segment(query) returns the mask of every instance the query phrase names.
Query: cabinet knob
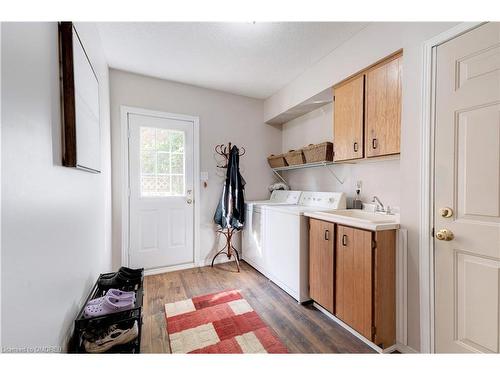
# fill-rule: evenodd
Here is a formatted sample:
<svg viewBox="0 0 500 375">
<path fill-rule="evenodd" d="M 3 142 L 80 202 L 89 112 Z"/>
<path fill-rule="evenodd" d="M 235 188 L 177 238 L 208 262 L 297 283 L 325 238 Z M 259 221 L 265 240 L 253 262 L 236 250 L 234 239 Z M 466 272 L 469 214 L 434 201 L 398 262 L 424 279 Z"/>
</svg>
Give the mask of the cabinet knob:
<svg viewBox="0 0 500 375">
<path fill-rule="evenodd" d="M 372 141 L 372 147 L 373 149 L 377 149 L 378 145 L 378 140 L 377 138 L 373 138 Z"/>
<path fill-rule="evenodd" d="M 353 146 L 354 152 L 358 152 L 359 146 L 358 147 L 358 142 L 354 142 Z"/>
<path fill-rule="evenodd" d="M 329 230 L 325 230 L 324 235 L 324 239 L 328 241 L 329 239 Z"/>
</svg>

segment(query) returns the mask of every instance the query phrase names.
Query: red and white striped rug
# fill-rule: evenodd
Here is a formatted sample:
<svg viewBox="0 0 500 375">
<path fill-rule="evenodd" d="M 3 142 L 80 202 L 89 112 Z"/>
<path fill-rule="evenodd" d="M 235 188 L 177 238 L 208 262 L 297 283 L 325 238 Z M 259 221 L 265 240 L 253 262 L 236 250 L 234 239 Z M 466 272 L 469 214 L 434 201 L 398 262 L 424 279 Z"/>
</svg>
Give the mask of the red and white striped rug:
<svg viewBox="0 0 500 375">
<path fill-rule="evenodd" d="M 238 290 L 230 290 L 222 292 L 200 296 L 185 300 L 166 304 L 165 309 L 171 353 L 287 353 L 287 349 L 242 296 Z"/>
</svg>

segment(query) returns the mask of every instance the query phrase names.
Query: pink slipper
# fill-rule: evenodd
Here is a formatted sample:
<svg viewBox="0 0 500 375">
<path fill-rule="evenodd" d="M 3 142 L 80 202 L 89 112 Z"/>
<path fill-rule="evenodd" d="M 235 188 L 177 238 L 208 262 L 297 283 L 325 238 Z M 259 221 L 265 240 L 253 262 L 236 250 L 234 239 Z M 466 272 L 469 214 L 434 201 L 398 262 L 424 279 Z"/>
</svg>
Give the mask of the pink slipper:
<svg viewBox="0 0 500 375">
<path fill-rule="evenodd" d="M 84 310 L 84 318 L 91 318 L 118 312 L 132 308 L 134 305 L 134 301 L 131 299 L 120 299 L 113 297 L 108 296 L 104 296 L 102 301 L 99 303 L 91 305 L 87 305 Z"/>
</svg>

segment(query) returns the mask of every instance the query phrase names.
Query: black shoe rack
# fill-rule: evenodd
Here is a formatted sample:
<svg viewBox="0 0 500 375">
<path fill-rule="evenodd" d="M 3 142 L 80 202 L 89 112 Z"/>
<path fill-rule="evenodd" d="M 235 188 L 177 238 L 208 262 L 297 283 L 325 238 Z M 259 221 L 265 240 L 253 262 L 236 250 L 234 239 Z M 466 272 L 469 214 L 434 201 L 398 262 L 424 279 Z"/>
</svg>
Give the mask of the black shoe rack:
<svg viewBox="0 0 500 375">
<path fill-rule="evenodd" d="M 123 353 L 136 354 L 140 353 L 140 348 L 142 328 L 143 283 L 144 276 L 142 273 L 139 283 L 119 289 L 126 291 L 135 291 L 136 295 L 136 300 L 134 306 L 130 309 L 93 318 L 85 318 L 83 313 L 86 305 L 90 300 L 104 296 L 109 288 L 100 288 L 97 280 L 94 285 L 78 315 L 75 321 L 75 327 L 72 342 L 72 353 L 87 353 L 84 346 L 84 336 L 94 332 L 105 329 L 111 325 L 116 324 L 133 324 L 136 320 L 138 324 L 138 334 L 137 338 L 130 342 L 122 345 L 117 345 L 102 354 L 115 353 Z M 114 275 L 114 273 L 108 273 L 102 274 L 98 278 Z"/>
</svg>

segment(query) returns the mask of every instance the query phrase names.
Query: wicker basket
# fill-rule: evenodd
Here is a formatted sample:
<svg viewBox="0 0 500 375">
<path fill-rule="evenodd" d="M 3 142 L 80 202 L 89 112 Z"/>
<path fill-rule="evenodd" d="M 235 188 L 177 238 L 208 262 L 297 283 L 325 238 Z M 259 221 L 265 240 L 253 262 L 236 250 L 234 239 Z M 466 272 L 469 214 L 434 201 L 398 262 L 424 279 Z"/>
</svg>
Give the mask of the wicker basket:
<svg viewBox="0 0 500 375">
<path fill-rule="evenodd" d="M 290 165 L 298 165 L 303 164 L 305 163 L 305 159 L 302 150 L 289 150 L 285 155 L 286 162 Z"/>
<path fill-rule="evenodd" d="M 308 163 L 327 161 L 333 161 L 333 143 L 329 142 L 323 142 L 323 143 L 312 145 L 307 146 L 302 149 L 307 164 Z"/>
<path fill-rule="evenodd" d="M 267 159 L 269 164 L 271 168 L 275 168 L 287 166 L 288 165 L 285 159 L 283 154 L 275 155 L 271 154 Z"/>
</svg>

